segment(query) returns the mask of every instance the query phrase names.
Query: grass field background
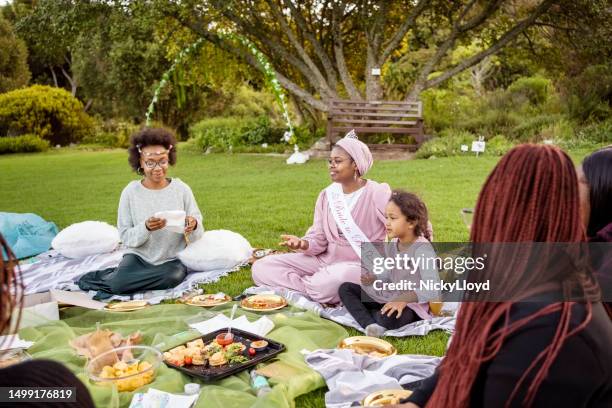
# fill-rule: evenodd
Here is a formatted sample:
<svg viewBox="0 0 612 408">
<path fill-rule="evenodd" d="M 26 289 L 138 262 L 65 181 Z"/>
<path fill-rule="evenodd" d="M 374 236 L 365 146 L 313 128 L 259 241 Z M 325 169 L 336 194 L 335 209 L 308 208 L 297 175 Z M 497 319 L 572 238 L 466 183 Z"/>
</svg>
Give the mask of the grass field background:
<svg viewBox="0 0 612 408">
<path fill-rule="evenodd" d="M 254 247 L 276 248 L 282 233 L 302 235 L 312 222 L 314 204 L 318 193 L 330 183 L 325 160 L 313 160 L 304 165 L 286 166 L 284 157 L 259 155 L 221 154 L 204 155 L 179 149 L 178 164 L 168 172 L 171 177 L 179 177 L 192 188 L 203 215 L 206 229 L 228 229 L 244 235 Z M 129 168 L 125 150 L 89 151 L 62 149 L 40 154 L 0 156 L 0 212 L 35 213 L 63 228 L 73 223 L 88 220 L 97 220 L 115 224 L 119 197 L 124 185 L 137 177 Z M 470 156 L 421 160 L 376 162 L 367 178 L 390 184 L 392 188 L 399 188 L 418 193 L 428 206 L 435 240 L 441 242 L 467 241 L 468 232 L 460 217 L 460 208 L 473 207 L 482 184 L 497 161 L 497 157 L 476 157 Z M 389 340 L 403 353 L 443 355 L 447 334 L 434 332 L 426 336 Z M 234 296 L 252 284 L 249 267 L 204 287 L 209 292 L 222 290 Z M 321 389 L 300 397 L 296 403 L 298 407 L 324 407 L 323 397 L 325 390 Z M 578 163 L 589 151 L 575 151 L 570 154 Z"/>
</svg>

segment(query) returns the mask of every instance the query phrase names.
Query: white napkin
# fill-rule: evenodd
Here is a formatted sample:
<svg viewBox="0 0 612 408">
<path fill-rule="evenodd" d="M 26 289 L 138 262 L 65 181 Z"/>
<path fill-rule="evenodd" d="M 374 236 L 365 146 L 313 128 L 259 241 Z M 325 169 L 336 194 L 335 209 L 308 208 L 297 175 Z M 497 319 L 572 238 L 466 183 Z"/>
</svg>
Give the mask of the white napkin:
<svg viewBox="0 0 612 408">
<path fill-rule="evenodd" d="M 162 211 L 154 213 L 154 217 L 158 218 L 162 218 L 166 220 L 166 225 L 164 229 L 180 234 L 184 233 L 185 228 L 185 224 L 186 212 L 182 210 L 174 210 L 172 211 Z"/>
<path fill-rule="evenodd" d="M 20 339 L 19 334 L 13 334 L 9 335 L 0 336 L 0 351 L 15 349 L 27 349 L 32 346 L 34 342 L 27 341 Z"/>
<path fill-rule="evenodd" d="M 228 317 L 223 314 L 217 314 L 215 317 L 201 322 L 189 324 L 189 326 L 203 334 L 207 334 L 230 326 L 237 329 L 243 330 L 247 332 L 256 334 L 260 336 L 266 336 L 274 327 L 274 323 L 266 315 L 251 323 L 244 315 L 234 319 L 233 321 Z"/>
<path fill-rule="evenodd" d="M 199 397 L 199 394 L 191 395 L 180 395 L 164 392 L 150 387 L 146 393 L 135 393 L 129 407 L 130 408 L 189 408 L 194 405 Z"/>
</svg>

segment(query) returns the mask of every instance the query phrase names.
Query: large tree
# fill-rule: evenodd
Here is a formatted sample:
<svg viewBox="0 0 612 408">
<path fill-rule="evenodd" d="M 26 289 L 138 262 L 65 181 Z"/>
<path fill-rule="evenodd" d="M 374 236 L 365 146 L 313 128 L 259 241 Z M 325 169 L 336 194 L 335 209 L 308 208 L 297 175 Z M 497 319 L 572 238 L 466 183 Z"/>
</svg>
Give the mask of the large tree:
<svg viewBox="0 0 612 408">
<path fill-rule="evenodd" d="M 267 56 L 281 84 L 295 97 L 320 111 L 327 111 L 327 100 L 331 98 L 349 98 L 355 100 L 378 100 L 386 96 L 380 76 L 373 74 L 374 70 L 383 68 L 390 58 L 406 41 L 410 44 L 405 51 L 420 56 L 418 72 L 404 99 L 415 99 L 424 90 L 438 85 L 457 74 L 476 65 L 509 44 L 547 12 L 555 0 L 496 0 L 486 1 L 468 0 L 458 1 L 436 0 L 310 0 L 302 1 L 286 0 L 198 1 L 192 0 L 178 3 L 163 2 L 164 13 L 173 17 L 205 39 L 238 56 L 260 70 L 264 70 L 257 58 L 222 33 L 230 31 L 248 38 Z M 454 64 L 449 64 L 449 57 L 454 47 L 471 42 L 476 37 L 482 37 L 486 46 L 480 51 Z M 427 60 L 422 60 L 423 50 L 429 51 Z"/>
<path fill-rule="evenodd" d="M 0 93 L 9 91 L 26 85 L 30 78 L 30 73 L 27 63 L 27 49 L 24 42 L 15 35 L 12 25 L 0 15 Z"/>
</svg>

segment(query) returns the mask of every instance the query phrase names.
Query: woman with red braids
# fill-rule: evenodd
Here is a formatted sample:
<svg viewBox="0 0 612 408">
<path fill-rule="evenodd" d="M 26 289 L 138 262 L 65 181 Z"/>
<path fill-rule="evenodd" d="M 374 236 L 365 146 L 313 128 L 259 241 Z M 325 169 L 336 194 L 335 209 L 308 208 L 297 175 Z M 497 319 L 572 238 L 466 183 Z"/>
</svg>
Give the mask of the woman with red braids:
<svg viewBox="0 0 612 408">
<path fill-rule="evenodd" d="M 571 160 L 563 151 L 555 147 L 542 145 L 522 145 L 513 149 L 503 157 L 489 176 L 480 193 L 471 230 L 471 240 L 476 248 L 491 243 L 521 243 L 523 250 L 535 247 L 541 251 L 510 259 L 511 268 L 500 262 L 492 262 L 495 266 L 487 265 L 481 277 L 493 282 L 502 280 L 505 293 L 526 294 L 520 301 L 464 302 L 458 313 L 455 332 L 446 355 L 434 376 L 425 380 L 402 407 L 470 408 L 487 407 L 612 407 L 612 324 L 599 300 L 599 292 L 590 272 L 568 258 L 554 267 L 535 270 L 524 261 L 544 256 L 546 248 L 585 241 L 585 228 L 581 223 L 577 175 Z M 581 292 L 581 301 L 568 301 L 561 294 Z M 540 243 L 555 243 L 546 247 Z"/>
<path fill-rule="evenodd" d="M 28 407 L 63 408 L 94 408 L 94 404 L 87 388 L 73 373 L 60 363 L 48 360 L 32 360 L 0 369 L 0 387 L 9 387 L 15 389 L 22 389 L 27 386 L 37 390 L 43 387 L 71 387 L 76 397 L 71 402 L 65 401 L 52 402 L 34 401 L 23 404 Z M 23 296 L 23 288 L 18 266 L 18 262 L 3 236 L 0 233 L 0 335 L 9 334 L 11 328 L 19 326 Z M 0 402 L 0 406 L 17 406 L 22 404 L 14 403 Z M 15 314 L 17 321 L 12 321 Z M 5 392 L 4 397 L 8 396 Z"/>
</svg>

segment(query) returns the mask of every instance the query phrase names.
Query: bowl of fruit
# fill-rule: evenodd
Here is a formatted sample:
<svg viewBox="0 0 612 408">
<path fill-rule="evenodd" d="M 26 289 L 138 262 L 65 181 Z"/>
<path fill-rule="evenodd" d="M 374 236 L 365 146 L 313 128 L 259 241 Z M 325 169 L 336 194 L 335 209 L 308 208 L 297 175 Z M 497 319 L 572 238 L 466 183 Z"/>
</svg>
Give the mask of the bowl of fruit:
<svg viewBox="0 0 612 408">
<path fill-rule="evenodd" d="M 146 346 L 127 346 L 112 349 L 101 354 L 90 360 L 86 367 L 86 372 L 91 382 L 98 385 L 117 386 L 118 391 L 133 391 L 141 387 L 150 383 L 154 380 L 157 370 L 162 360 L 162 354 L 157 349 Z"/>
</svg>

